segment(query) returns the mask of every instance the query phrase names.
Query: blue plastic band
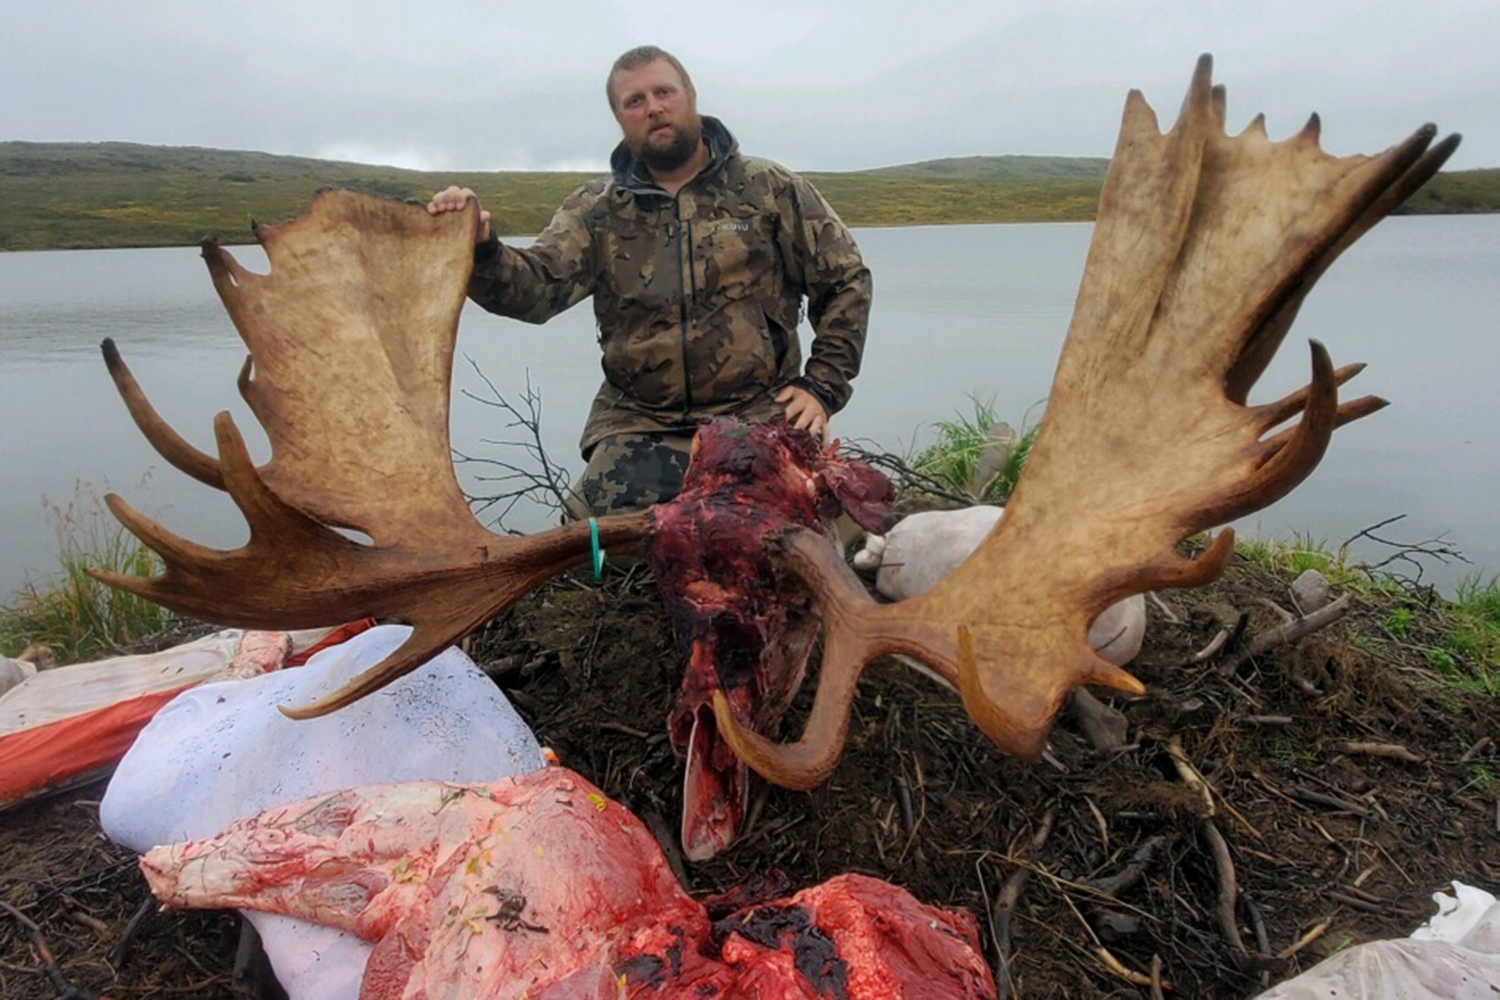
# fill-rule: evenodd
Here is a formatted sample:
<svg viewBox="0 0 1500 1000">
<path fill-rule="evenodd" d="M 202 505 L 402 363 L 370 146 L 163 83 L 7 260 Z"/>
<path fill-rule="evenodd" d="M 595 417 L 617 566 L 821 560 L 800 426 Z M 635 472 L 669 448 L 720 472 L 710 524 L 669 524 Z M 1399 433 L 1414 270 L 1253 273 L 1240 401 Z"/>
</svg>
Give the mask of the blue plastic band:
<svg viewBox="0 0 1500 1000">
<path fill-rule="evenodd" d="M 596 519 L 590 516 L 589 522 L 592 558 L 595 580 L 602 580 L 602 570 L 605 559 L 605 551 L 600 547 L 598 527 Z"/>
</svg>

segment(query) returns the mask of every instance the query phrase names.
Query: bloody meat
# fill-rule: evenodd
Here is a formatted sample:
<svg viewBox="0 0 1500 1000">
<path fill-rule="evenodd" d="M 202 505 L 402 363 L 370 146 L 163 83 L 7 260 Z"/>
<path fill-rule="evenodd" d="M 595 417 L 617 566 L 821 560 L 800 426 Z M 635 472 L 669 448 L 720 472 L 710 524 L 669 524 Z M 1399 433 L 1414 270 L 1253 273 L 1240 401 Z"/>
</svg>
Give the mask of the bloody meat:
<svg viewBox="0 0 1500 1000">
<path fill-rule="evenodd" d="M 817 529 L 833 537 L 832 522 L 843 512 L 868 531 L 888 530 L 894 489 L 888 479 L 866 464 L 843 459 L 782 419 L 753 425 L 728 416 L 705 423 L 698 431 L 680 495 L 650 512 L 648 561 L 657 579 L 677 637 L 689 656 L 686 673 L 668 721 L 672 744 L 685 763 L 681 836 L 686 857 L 701 862 L 727 847 L 738 835 L 748 804 L 749 772 L 718 734 L 710 703 L 714 690 L 723 690 L 738 722 L 764 734 L 781 718 L 803 681 L 820 620 L 806 588 L 777 571 L 764 542 L 791 526 Z"/>
<path fill-rule="evenodd" d="M 155 848 L 140 863 L 154 894 L 166 904 L 187 907 L 241 907 L 281 913 L 334 926 L 376 943 L 365 971 L 360 1000 L 410 1000 L 651 998 L 666 1000 L 983 1000 L 996 994 L 979 948 L 975 921 L 966 913 L 923 905 L 897 886 L 864 876 L 842 875 L 796 895 L 743 908 L 715 921 L 677 883 L 653 838 L 638 819 L 570 770 L 550 768 L 483 786 L 422 782 L 372 786 L 304 799 L 237 823 L 212 839 Z"/>
</svg>

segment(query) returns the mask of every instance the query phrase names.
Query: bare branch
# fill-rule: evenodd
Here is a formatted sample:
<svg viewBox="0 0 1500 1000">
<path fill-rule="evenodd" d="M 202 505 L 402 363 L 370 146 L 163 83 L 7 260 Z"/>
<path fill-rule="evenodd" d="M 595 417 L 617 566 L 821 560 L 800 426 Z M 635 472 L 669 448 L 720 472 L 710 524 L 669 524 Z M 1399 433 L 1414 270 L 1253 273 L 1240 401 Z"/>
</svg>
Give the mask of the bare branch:
<svg viewBox="0 0 1500 1000">
<path fill-rule="evenodd" d="M 1219 668 L 1224 677 L 1231 675 L 1245 662 L 1275 647 L 1292 643 L 1341 619 L 1350 610 L 1351 596 L 1347 594 L 1323 608 L 1270 630 L 1258 634 L 1236 655 L 1225 661 Z"/>
<path fill-rule="evenodd" d="M 571 477 L 566 469 L 552 461 L 541 439 L 542 393 L 530 381 L 528 369 L 519 407 L 508 400 L 472 357 L 465 355 L 465 359 L 488 390 L 488 395 L 480 395 L 465 389 L 461 391 L 464 396 L 482 404 L 499 409 L 508 415 L 507 428 L 522 428 L 526 435 L 520 440 L 481 439 L 481 444 L 520 450 L 529 458 L 529 465 L 522 465 L 496 458 L 472 456 L 451 448 L 455 466 L 486 466 L 498 471 L 498 475 L 473 475 L 474 482 L 497 484 L 505 487 L 494 493 L 465 495 L 476 517 L 500 508 L 488 524 L 503 528 L 505 519 L 522 499 L 562 513 L 568 508 Z"/>
<path fill-rule="evenodd" d="M 1402 513 L 1385 519 L 1358 532 L 1342 543 L 1338 549 L 1338 559 L 1342 561 L 1346 552 L 1353 543 L 1363 538 L 1396 550 L 1386 558 L 1376 563 L 1359 563 L 1356 567 L 1373 579 L 1377 572 L 1384 571 L 1383 575 L 1393 578 L 1413 590 L 1421 585 L 1425 568 L 1421 559 L 1432 559 L 1443 565 L 1450 565 L 1455 561 L 1470 565 L 1474 564 L 1461 551 L 1446 540 L 1443 535 L 1415 542 L 1398 541 L 1377 535 L 1377 531 L 1407 517 Z M 1415 570 L 1415 577 L 1408 577 L 1386 568 L 1396 564 L 1406 564 Z"/>
</svg>

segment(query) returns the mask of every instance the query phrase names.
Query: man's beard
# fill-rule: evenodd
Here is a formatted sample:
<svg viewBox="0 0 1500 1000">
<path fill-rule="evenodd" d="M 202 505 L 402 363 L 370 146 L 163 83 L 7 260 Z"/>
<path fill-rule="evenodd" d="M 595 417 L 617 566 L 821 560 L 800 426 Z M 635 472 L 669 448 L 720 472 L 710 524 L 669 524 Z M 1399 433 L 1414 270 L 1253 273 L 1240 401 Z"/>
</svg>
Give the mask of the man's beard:
<svg viewBox="0 0 1500 1000">
<path fill-rule="evenodd" d="M 661 172 L 672 171 L 684 165 L 694 156 L 702 139 L 701 124 L 696 122 L 686 127 L 672 126 L 672 140 L 665 147 L 653 145 L 649 134 L 634 152 L 650 170 Z"/>
</svg>

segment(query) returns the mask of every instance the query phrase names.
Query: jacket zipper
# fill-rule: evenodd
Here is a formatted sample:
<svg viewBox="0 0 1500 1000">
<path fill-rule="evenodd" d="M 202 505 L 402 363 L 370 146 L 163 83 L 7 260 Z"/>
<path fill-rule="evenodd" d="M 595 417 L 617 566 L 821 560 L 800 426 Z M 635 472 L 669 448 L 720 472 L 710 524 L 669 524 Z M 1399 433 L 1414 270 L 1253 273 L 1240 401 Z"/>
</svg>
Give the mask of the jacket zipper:
<svg viewBox="0 0 1500 1000">
<path fill-rule="evenodd" d="M 674 218 L 674 257 L 678 265 L 680 312 L 680 342 L 681 346 L 684 398 L 684 415 L 692 411 L 693 405 L 688 345 L 690 296 L 695 294 L 695 282 L 692 276 L 691 243 L 690 228 L 683 232 L 687 226 L 681 216 L 680 197 L 673 196 Z M 685 255 L 688 278 L 683 279 Z"/>
</svg>

